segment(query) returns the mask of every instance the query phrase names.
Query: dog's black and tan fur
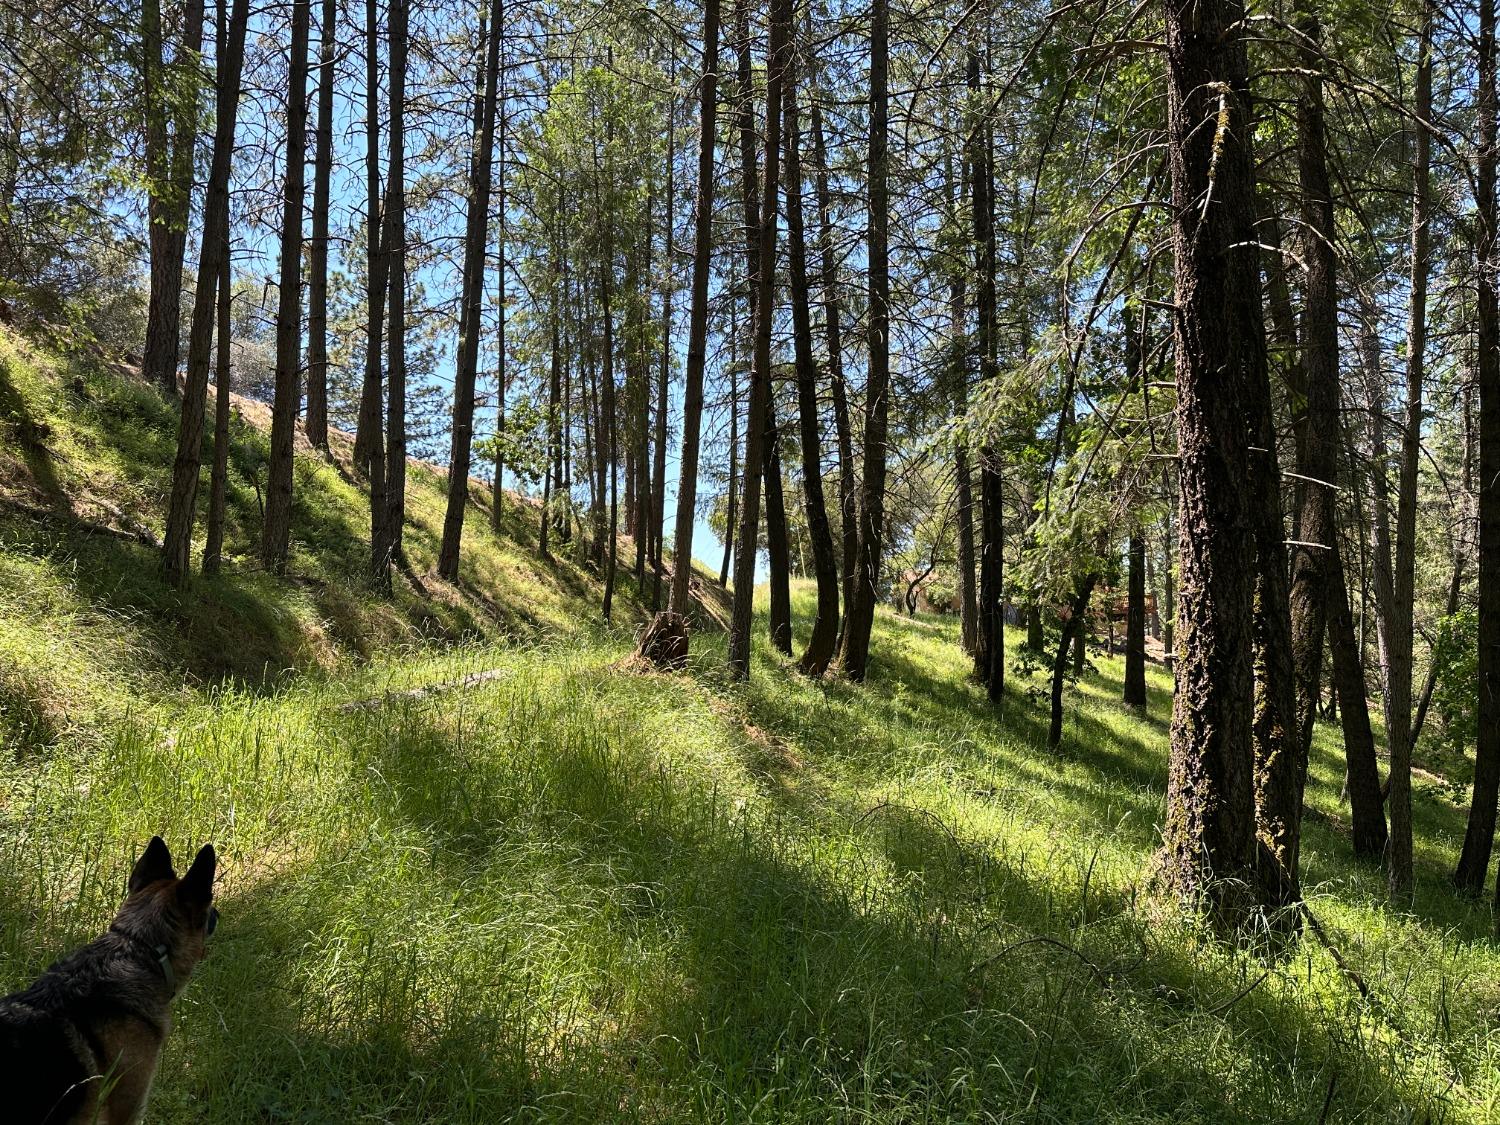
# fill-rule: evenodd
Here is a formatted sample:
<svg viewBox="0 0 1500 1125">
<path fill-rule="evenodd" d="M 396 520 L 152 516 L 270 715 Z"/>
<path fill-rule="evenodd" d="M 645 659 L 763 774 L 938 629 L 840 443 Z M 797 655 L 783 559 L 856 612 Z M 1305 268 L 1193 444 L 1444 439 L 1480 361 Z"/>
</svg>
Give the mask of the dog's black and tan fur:
<svg viewBox="0 0 1500 1125">
<path fill-rule="evenodd" d="M 155 836 L 133 867 L 126 900 L 106 934 L 54 964 L 30 987 L 0 1000 L 0 1120 L 17 1125 L 86 1125 L 131 1125 L 141 1117 L 170 1024 L 170 1005 L 204 955 L 205 941 L 217 918 L 211 904 L 216 861 L 213 846 L 202 847 L 186 875 L 178 879 L 166 844 Z"/>
</svg>

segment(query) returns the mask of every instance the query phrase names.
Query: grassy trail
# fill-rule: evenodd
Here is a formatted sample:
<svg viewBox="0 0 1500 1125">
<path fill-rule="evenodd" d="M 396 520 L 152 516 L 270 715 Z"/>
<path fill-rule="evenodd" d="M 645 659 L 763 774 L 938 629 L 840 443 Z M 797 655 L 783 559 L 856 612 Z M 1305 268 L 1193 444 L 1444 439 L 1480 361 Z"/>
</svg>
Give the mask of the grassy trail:
<svg viewBox="0 0 1500 1125">
<path fill-rule="evenodd" d="M 1304 877 L 1314 910 L 1378 999 L 1366 1003 L 1311 939 L 1273 963 L 1225 950 L 1146 893 L 1164 790 L 1170 680 L 1155 668 L 1146 718 L 1118 707 L 1121 665 L 1105 656 L 1070 694 L 1063 755 L 1046 755 L 1039 679 L 1016 671 L 1003 715 L 968 681 L 953 621 L 879 617 L 870 684 L 810 683 L 775 658 L 759 631 L 751 682 L 727 682 L 722 635 L 701 632 L 685 676 L 628 671 L 629 633 L 591 626 L 593 577 L 572 561 L 544 569 L 530 559 L 535 513 L 517 506 L 499 539 L 472 518 L 475 585 L 378 603 L 346 577 L 360 500 L 336 466 L 302 460 L 296 584 L 277 583 L 241 564 L 182 600 L 156 583 L 149 547 L 89 528 L 91 494 L 146 522 L 166 458 L 150 393 L 88 368 L 80 404 L 52 406 L 70 370 L 0 338 L 0 382 L 47 432 L 0 472 L 0 823 L 0 992 L 29 980 L 60 952 L 99 933 L 117 904 L 133 852 L 156 831 L 180 852 L 209 839 L 221 848 L 220 927 L 207 961 L 180 1003 L 148 1118 L 151 1122 L 560 1121 L 1492 1122 L 1500 1119 L 1500 962 L 1488 911 L 1446 890 L 1463 820 L 1451 793 L 1436 781 L 1417 792 L 1419 894 L 1409 914 L 1385 905 L 1381 872 L 1348 859 L 1336 732 L 1320 729 L 1310 782 Z M 425 567 L 441 505 L 436 478 L 414 475 L 412 554 Z M 245 425 L 233 542 L 250 543 L 258 430 Z M 492 669 L 499 674 L 470 688 L 352 709 L 348 703 Z M 36 518 L 38 445 L 51 452 L 52 516 Z M 257 659 L 294 670 L 267 683 L 248 674 Z"/>
</svg>

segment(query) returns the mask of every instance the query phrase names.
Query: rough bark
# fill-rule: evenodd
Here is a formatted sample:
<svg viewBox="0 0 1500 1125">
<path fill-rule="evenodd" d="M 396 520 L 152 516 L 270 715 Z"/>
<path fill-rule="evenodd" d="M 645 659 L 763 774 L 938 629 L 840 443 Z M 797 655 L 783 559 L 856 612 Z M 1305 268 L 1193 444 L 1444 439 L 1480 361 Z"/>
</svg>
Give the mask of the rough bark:
<svg viewBox="0 0 1500 1125">
<path fill-rule="evenodd" d="M 803 185 L 800 153 L 801 137 L 796 77 L 789 77 L 787 84 L 785 138 L 786 160 L 785 183 L 790 300 L 792 305 L 794 354 L 797 381 L 804 502 L 808 536 L 812 550 L 817 592 L 817 606 L 808 643 L 798 664 L 804 674 L 822 676 L 833 656 L 838 633 L 840 593 L 838 566 L 825 501 L 822 477 L 822 439 L 819 414 L 817 368 L 814 356 L 803 216 Z"/>
<path fill-rule="evenodd" d="M 202 565 L 204 574 L 215 574 L 221 568 L 226 521 L 230 407 L 231 403 L 232 293 L 227 229 L 224 235 L 225 243 L 218 280 L 217 340 L 215 386 L 215 424 L 209 500 Z M 247 10 L 246 0 L 239 0 L 237 7 Z M 243 28 L 240 33 L 243 44 Z"/>
<path fill-rule="evenodd" d="M 1146 583 L 1145 578 L 1146 546 L 1144 537 L 1138 530 L 1130 535 L 1128 544 L 1127 613 L 1125 641 L 1125 667 L 1123 691 L 1123 701 L 1125 705 L 1143 712 L 1147 705 L 1145 674 L 1145 654 L 1146 618 L 1145 605 Z"/>
<path fill-rule="evenodd" d="M 954 451 L 955 486 L 957 505 L 957 561 L 959 573 L 960 634 L 962 650 L 972 656 L 976 649 L 978 628 L 975 556 L 973 481 L 968 443 L 961 439 L 956 443 Z M 967 411 L 969 374 L 966 293 L 966 270 L 962 265 L 952 270 L 950 282 L 950 327 L 952 335 L 955 412 L 961 417 Z M 957 221 L 962 212 L 968 190 L 968 174 L 961 173 L 957 185 L 950 166 L 947 177 L 950 196 L 950 207 Z M 960 162 L 966 170 L 969 162 L 965 156 Z"/>
<path fill-rule="evenodd" d="M 224 50 L 218 64 L 214 150 L 205 199 L 205 211 L 199 257 L 199 280 L 189 338 L 188 366 L 163 544 L 163 568 L 167 581 L 180 588 L 186 584 L 190 571 L 190 553 L 199 484 L 208 373 L 220 289 L 226 290 L 218 304 L 224 311 L 220 319 L 227 319 L 228 295 L 227 269 L 228 261 L 229 183 L 248 13 L 246 0 L 235 0 L 226 37 L 219 37 Z M 220 410 L 227 408 L 227 393 L 221 385 L 217 394 Z M 227 358 L 221 354 L 221 370 L 227 369 Z M 216 454 L 226 443 L 217 439 Z M 221 341 L 227 334 L 227 326 L 221 328 Z"/>
<path fill-rule="evenodd" d="M 700 77 L 700 127 L 697 196 L 694 219 L 694 250 L 687 359 L 684 377 L 684 416 L 674 537 L 674 572 L 668 603 L 669 611 L 685 617 L 690 601 L 690 586 L 703 404 L 703 382 L 706 354 L 709 274 L 711 266 L 719 22 L 719 0 L 704 0 L 702 73 Z"/>
<path fill-rule="evenodd" d="M 979 529 L 979 584 L 977 604 L 977 636 L 974 654 L 976 675 L 993 703 L 1004 699 L 1004 629 L 1003 568 L 1004 518 L 1000 450 L 987 443 L 979 451 L 980 524 Z M 996 326 L 996 290 L 997 250 L 994 220 L 994 161 L 990 135 L 982 120 L 973 121 L 969 137 L 974 244 L 977 257 L 976 336 L 981 385 L 989 383 L 998 376 Z M 970 46 L 967 61 L 967 79 L 970 96 L 977 99 L 984 89 L 978 42 Z"/>
<path fill-rule="evenodd" d="M 497 4 L 496 37 L 502 49 L 498 64 L 497 147 L 498 168 L 495 174 L 497 199 L 496 288 L 497 317 L 496 340 L 496 438 L 503 438 L 506 426 L 506 403 L 508 376 L 508 362 L 506 338 L 507 316 L 507 265 L 506 261 L 507 205 L 505 174 L 506 106 L 503 6 Z M 505 466 L 503 445 L 497 441 L 493 471 L 492 503 L 490 513 L 491 530 L 497 533 L 501 531 L 504 500 L 504 476 Z M 556 395 L 550 399 L 549 420 L 549 437 L 556 404 Z M 547 507 L 544 503 L 542 524 L 546 522 Z"/>
<path fill-rule="evenodd" d="M 308 51 L 311 0 L 293 3 L 286 117 L 287 132 L 280 256 L 278 307 L 275 326 L 276 355 L 266 502 L 260 549 L 262 564 L 273 573 L 283 573 L 287 563 L 293 495 L 293 458 L 296 420 L 300 399 L 303 215 L 305 181 Z"/>
<path fill-rule="evenodd" d="M 764 182 L 761 198 L 758 246 L 751 283 L 757 295 L 752 303 L 754 344 L 746 418 L 746 441 L 729 641 L 729 668 L 733 679 L 748 679 L 754 590 L 754 568 L 758 542 L 760 502 L 759 485 L 762 474 L 756 468 L 764 465 L 765 424 L 768 418 L 770 395 L 771 340 L 777 224 L 776 194 L 778 185 L 783 82 L 788 57 L 790 0 L 773 0 L 766 91 Z"/>
<path fill-rule="evenodd" d="M 786 656 L 792 656 L 792 630 L 790 588 L 790 552 L 780 451 L 781 447 L 780 432 L 774 388 L 769 388 L 764 448 L 764 480 L 766 541 L 768 568 L 768 631 L 773 647 Z"/>
<path fill-rule="evenodd" d="M 655 481 L 650 533 L 651 562 L 653 566 L 652 605 L 655 612 L 662 610 L 663 561 L 666 501 L 666 460 L 668 433 L 670 362 L 673 346 L 673 300 L 675 289 L 675 239 L 676 191 L 675 177 L 677 104 L 675 98 L 669 102 L 666 205 L 665 210 L 665 251 L 662 300 L 663 343 L 658 374 L 655 412 L 654 461 L 652 474 Z M 675 78 L 677 69 L 674 51 L 672 72 Z"/>
<path fill-rule="evenodd" d="M 854 681 L 862 681 L 867 671 L 883 544 L 890 378 L 889 354 L 890 286 L 888 255 L 889 207 L 888 162 L 888 53 L 889 13 L 887 0 L 873 0 L 871 10 L 870 83 L 868 250 L 869 307 L 867 317 L 868 376 L 866 385 L 862 476 L 860 483 L 858 532 L 852 598 L 845 626 L 840 661 L 843 673 Z"/>
<path fill-rule="evenodd" d="M 1338 442 L 1341 434 L 1334 211 L 1327 161 L 1322 82 L 1318 75 L 1320 30 L 1316 17 L 1304 14 L 1298 19 L 1305 73 L 1297 110 L 1298 159 L 1302 196 L 1302 221 L 1310 236 L 1305 242 L 1300 348 L 1295 360 L 1297 392 L 1302 405 L 1295 420 L 1300 501 L 1298 527 L 1292 552 L 1291 589 L 1292 650 L 1297 682 L 1298 754 L 1304 776 L 1320 687 L 1325 630 L 1333 660 L 1335 685 L 1342 713 L 1356 855 L 1379 855 L 1386 842 L 1386 826 L 1379 794 L 1379 779 L 1361 669 L 1350 615 L 1337 528 Z"/>
<path fill-rule="evenodd" d="M 319 67 L 314 166 L 313 206 L 308 289 L 308 349 L 304 432 L 314 448 L 326 451 L 328 422 L 327 377 L 328 371 L 327 320 L 329 213 L 333 142 L 333 98 L 338 0 L 323 0 L 320 21 Z"/>
<path fill-rule="evenodd" d="M 487 11 L 480 11 L 479 30 L 484 53 L 476 88 L 476 112 L 468 205 L 462 287 L 462 323 L 455 370 L 450 452 L 445 516 L 438 560 L 438 574 L 449 582 L 458 580 L 464 519 L 468 502 L 482 313 L 498 83 L 500 24 L 487 20 Z"/>
<path fill-rule="evenodd" d="M 1247 399 L 1265 376 L 1266 351 L 1254 226 L 1253 161 L 1249 148 L 1249 88 L 1242 6 L 1234 0 L 1164 0 L 1168 72 L 1168 161 L 1171 173 L 1175 264 L 1175 349 L 1180 480 L 1178 642 L 1182 655 L 1178 665 L 1161 878 L 1176 894 L 1205 907 L 1225 930 L 1239 929 L 1263 908 L 1256 836 L 1253 648 L 1257 568 L 1254 549 L 1257 515 L 1250 487 Z"/>
<path fill-rule="evenodd" d="M 1478 133 L 1476 206 L 1478 215 L 1476 248 L 1478 287 L 1476 306 L 1477 379 L 1479 394 L 1479 536 L 1477 590 L 1478 638 L 1478 676 L 1477 739 L 1472 797 L 1464 843 L 1453 881 L 1460 889 L 1477 892 L 1482 888 L 1493 848 L 1500 783 L 1500 325 L 1497 321 L 1497 149 L 1495 0 L 1479 0 L 1478 83 L 1476 98 Z"/>
<path fill-rule="evenodd" d="M 729 381 L 729 435 L 728 446 L 729 460 L 726 497 L 726 527 L 719 579 L 720 585 L 727 585 L 732 566 L 737 526 L 737 506 L 739 494 L 738 477 L 738 455 L 739 445 L 738 424 L 739 416 L 738 349 L 739 339 L 737 326 L 733 323 L 735 314 L 731 311 Z"/>
<path fill-rule="evenodd" d="M 600 417 L 605 433 L 599 437 L 603 464 L 607 466 L 608 506 L 608 533 L 602 615 L 606 622 L 612 620 L 613 596 L 617 577 L 619 534 L 618 429 L 614 363 L 614 335 L 612 301 L 614 259 L 610 228 L 605 220 L 605 256 L 600 268 L 599 293 L 603 328 Z"/>
<path fill-rule="evenodd" d="M 408 27 L 410 0 L 391 0 L 389 22 L 389 141 L 390 153 L 384 229 L 382 244 L 387 257 L 388 309 L 388 341 L 386 435 L 386 551 L 389 562 L 405 564 L 403 550 L 406 470 L 406 362 L 405 339 L 406 255 L 405 208 L 405 141 L 404 118 L 406 96 Z"/>
<path fill-rule="evenodd" d="M 764 496 L 769 599 L 768 630 L 774 648 L 791 656 L 791 630 L 788 550 L 775 396 L 767 366 L 760 459 L 745 464 L 760 466 Z M 749 10 L 748 2 L 737 5 L 738 112 L 744 221 L 750 318 L 753 332 L 760 321 L 759 302 L 763 294 L 757 280 L 761 275 L 762 198 L 774 222 L 777 195 L 771 187 L 763 193 L 758 180 L 756 145 L 758 139 L 754 111 Z M 775 258 L 768 261 L 769 292 L 774 292 Z M 751 409 L 755 409 L 755 377 L 752 370 Z M 754 424 L 747 423 L 747 450 Z"/>
<path fill-rule="evenodd" d="M 1416 513 L 1426 341 L 1426 305 L 1430 260 L 1429 193 L 1430 145 L 1425 126 L 1413 123 L 1414 162 L 1406 381 L 1406 416 L 1403 428 L 1388 609 L 1390 618 L 1385 627 L 1387 744 L 1390 758 L 1388 877 L 1390 896 L 1397 901 L 1409 897 L 1413 884 L 1413 850 L 1411 812 L 1411 704 L 1412 700 Z M 1430 119 L 1432 6 L 1424 3 L 1413 113 L 1423 122 Z"/>
<path fill-rule="evenodd" d="M 841 599 L 844 608 L 834 650 L 842 649 L 843 630 L 852 596 L 858 529 L 858 505 L 847 389 L 843 369 L 841 312 L 828 171 L 821 111 L 816 89 L 809 84 L 810 123 L 815 168 L 814 185 L 819 224 L 820 286 L 829 383 L 832 400 L 839 470 L 838 483 L 840 520 L 839 558 Z"/>
<path fill-rule="evenodd" d="M 353 454 L 356 466 L 364 471 L 368 481 L 371 518 L 371 575 L 378 589 L 389 589 L 388 549 L 386 544 L 387 492 L 385 480 L 383 384 L 383 336 L 387 290 L 387 262 L 381 235 L 383 227 L 379 146 L 379 28 L 377 0 L 366 0 L 365 15 L 366 88 L 365 93 L 366 173 L 366 354 L 358 423 Z"/>
<path fill-rule="evenodd" d="M 1098 578 L 1097 574 L 1089 574 L 1080 582 L 1070 603 L 1070 614 L 1062 624 L 1062 632 L 1053 662 L 1050 683 L 1050 716 L 1047 746 L 1049 752 L 1056 753 L 1060 745 L 1063 722 L 1063 692 L 1069 653 L 1083 632 L 1091 594 Z"/>
<path fill-rule="evenodd" d="M 142 86 L 146 109 L 146 151 L 150 193 L 148 202 L 150 282 L 142 372 L 147 381 L 158 385 L 168 397 L 176 397 L 180 348 L 180 309 L 197 137 L 198 101 L 196 90 L 180 107 L 170 142 L 167 135 L 168 100 L 163 88 L 166 69 L 163 59 L 159 0 L 148 0 L 143 6 L 143 48 L 146 60 Z M 190 0 L 184 5 L 182 35 L 172 68 L 184 74 L 199 70 L 204 16 L 203 0 Z M 212 294 L 215 285 L 211 278 L 204 283 Z"/>
</svg>

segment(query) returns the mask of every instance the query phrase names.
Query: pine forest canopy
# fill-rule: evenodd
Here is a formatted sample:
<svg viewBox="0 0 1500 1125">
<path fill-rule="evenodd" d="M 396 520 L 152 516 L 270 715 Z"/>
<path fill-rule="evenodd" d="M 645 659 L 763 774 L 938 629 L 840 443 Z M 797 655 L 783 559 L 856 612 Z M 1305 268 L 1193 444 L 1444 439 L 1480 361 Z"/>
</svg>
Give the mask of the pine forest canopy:
<svg viewBox="0 0 1500 1125">
<path fill-rule="evenodd" d="M 353 435 L 353 470 L 369 488 L 368 581 L 464 581 L 469 479 L 497 483 L 492 504 L 540 503 L 540 556 L 575 555 L 602 574 L 606 620 L 622 567 L 648 586 L 658 615 L 642 636 L 643 657 L 680 667 L 689 652 L 689 556 L 733 580 L 728 671 L 748 677 L 757 599 L 769 606 L 770 641 L 806 675 L 881 680 L 869 643 L 876 605 L 949 607 L 993 707 L 1007 707 L 1007 667 L 1038 662 L 1050 671 L 1051 751 L 1060 752 L 1064 690 L 1091 634 L 1122 634 L 1126 704 L 1144 709 L 1147 653 L 1175 673 L 1168 795 L 1154 882 L 1231 932 L 1300 930 L 1303 793 L 1314 720 L 1337 717 L 1345 746 L 1351 849 L 1384 867 L 1396 903 L 1413 893 L 1413 749 L 1433 746 L 1474 763 L 1457 887 L 1477 895 L 1490 879 L 1500 781 L 1500 326 L 1497 321 L 1495 0 L 1375 4 L 1162 0 L 1159 4 L 775 0 L 629 5 L 526 1 L 25 0 L 0 6 L 0 307 L 129 354 L 179 412 L 175 476 L 162 510 L 164 574 L 179 588 L 222 564 L 224 463 L 204 464 L 207 432 L 225 434 L 228 386 L 272 408 L 260 564 L 296 572 L 297 456 L 330 456 L 330 431 Z M 405 547 L 408 456 L 452 467 L 436 575 L 414 575 Z M 816 583 L 815 618 L 793 622 L 790 580 Z"/>
</svg>

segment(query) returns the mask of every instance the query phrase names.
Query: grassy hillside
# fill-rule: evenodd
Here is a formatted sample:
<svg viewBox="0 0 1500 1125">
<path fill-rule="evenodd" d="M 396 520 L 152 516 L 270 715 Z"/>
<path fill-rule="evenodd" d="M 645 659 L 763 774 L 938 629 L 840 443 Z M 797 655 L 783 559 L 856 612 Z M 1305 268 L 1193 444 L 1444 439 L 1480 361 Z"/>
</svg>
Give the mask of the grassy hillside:
<svg viewBox="0 0 1500 1125">
<path fill-rule="evenodd" d="M 1107 657 L 1070 695 L 1063 756 L 1043 752 L 1045 715 L 1021 674 L 1001 715 L 968 680 L 953 621 L 880 615 L 869 687 L 802 679 L 758 641 L 750 683 L 726 682 L 722 636 L 701 634 L 687 675 L 643 674 L 628 667 L 629 631 L 596 628 L 595 580 L 584 567 L 534 563 L 535 513 L 512 503 L 503 538 L 470 520 L 470 586 L 375 599 L 360 585 L 362 502 L 339 468 L 301 458 L 293 582 L 274 582 L 242 561 L 180 599 L 159 586 L 149 546 L 171 448 L 171 411 L 129 378 L 0 336 L 0 697 L 7 750 L 0 761 L 0 936 L 0 991 L 19 984 L 107 923 L 135 849 L 155 831 L 181 851 L 211 839 L 222 849 L 221 925 L 209 958 L 181 1001 L 149 1116 L 152 1121 L 1409 1121 L 1482 1122 L 1500 1120 L 1500 961 L 1488 913 L 1445 889 L 1463 821 L 1440 777 L 1417 793 L 1419 895 L 1410 914 L 1385 906 L 1381 872 L 1348 859 L 1337 734 L 1320 730 L 1310 782 L 1305 884 L 1331 941 L 1371 990 L 1367 999 L 1312 937 L 1275 962 L 1225 950 L 1146 893 L 1163 800 L 1170 679 L 1153 669 L 1148 717 L 1117 707 L 1122 667 Z M 252 475 L 265 446 L 252 418 L 236 432 L 235 545 L 245 553 L 256 521 Z M 412 548 L 419 574 L 430 560 L 439 511 L 436 477 L 414 474 Z M 417 698 L 397 692 L 481 672 L 485 683 Z"/>
<path fill-rule="evenodd" d="M 416 582 L 397 579 L 393 598 L 377 597 L 366 581 L 369 508 L 352 470 L 350 438 L 335 431 L 329 460 L 315 455 L 299 438 L 289 581 L 273 580 L 256 563 L 262 489 L 268 457 L 269 411 L 260 403 L 236 396 L 233 400 L 225 570 L 181 595 L 160 582 L 158 550 L 177 432 L 176 410 L 123 366 L 0 330 L 0 738 L 42 746 L 98 729 L 142 692 L 168 696 L 181 688 L 230 683 L 264 689 L 289 673 L 331 675 L 358 663 L 388 661 L 406 651 L 474 640 L 539 640 L 593 627 L 600 599 L 598 577 L 564 548 L 548 566 L 537 561 L 538 508 L 512 494 L 506 497 L 500 536 L 489 527 L 490 490 L 475 481 L 466 529 L 461 583 L 453 587 L 433 575 L 445 503 L 443 473 L 418 461 L 410 464 L 406 544 Z M 620 622 L 633 626 L 642 606 L 626 572 L 618 596 Z M 710 597 L 708 618 L 721 611 Z M 199 509 L 206 507 L 207 470 Z"/>
</svg>

